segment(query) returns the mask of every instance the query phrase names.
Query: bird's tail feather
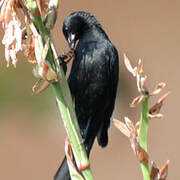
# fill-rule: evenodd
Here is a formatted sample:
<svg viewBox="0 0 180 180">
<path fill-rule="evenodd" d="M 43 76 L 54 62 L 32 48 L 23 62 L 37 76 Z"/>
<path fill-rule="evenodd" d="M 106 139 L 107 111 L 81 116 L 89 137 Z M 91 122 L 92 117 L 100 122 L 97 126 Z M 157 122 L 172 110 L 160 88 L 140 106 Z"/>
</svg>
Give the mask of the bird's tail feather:
<svg viewBox="0 0 180 180">
<path fill-rule="evenodd" d="M 105 147 L 107 146 L 108 142 L 108 132 L 106 131 L 99 131 L 97 136 L 97 140 L 99 145 L 104 148 Z"/>
<path fill-rule="evenodd" d="M 108 121 L 104 121 L 104 123 L 101 123 L 101 125 L 97 135 L 97 140 L 99 145 L 104 148 L 105 147 L 107 146 L 108 142 L 108 129 L 110 125 L 110 119 L 106 120 Z"/>
<path fill-rule="evenodd" d="M 69 172 L 69 170 L 66 157 L 65 157 L 59 168 L 56 173 L 54 177 L 54 180 L 71 180 Z"/>
</svg>

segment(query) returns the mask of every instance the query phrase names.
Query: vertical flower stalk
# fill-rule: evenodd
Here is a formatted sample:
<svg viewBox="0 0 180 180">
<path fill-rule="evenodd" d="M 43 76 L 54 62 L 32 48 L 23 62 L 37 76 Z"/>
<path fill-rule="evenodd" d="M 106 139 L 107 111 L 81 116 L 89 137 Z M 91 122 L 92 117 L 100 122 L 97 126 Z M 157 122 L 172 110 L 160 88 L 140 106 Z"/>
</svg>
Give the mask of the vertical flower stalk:
<svg viewBox="0 0 180 180">
<path fill-rule="evenodd" d="M 165 83 L 160 83 L 156 86 L 154 91 L 151 93 L 147 90 L 146 83 L 147 76 L 144 73 L 142 63 L 140 59 L 137 66 L 133 68 L 129 60 L 126 55 L 124 55 L 124 59 L 125 65 L 129 72 L 135 77 L 136 77 L 137 87 L 139 94 L 132 102 L 129 106 L 135 108 L 137 104 L 141 103 L 142 107 L 141 116 L 140 121 L 139 121 L 134 125 L 132 121 L 129 118 L 125 117 L 125 123 L 122 122 L 115 119 L 113 121 L 115 125 L 123 134 L 129 138 L 131 144 L 131 148 L 132 148 L 134 153 L 138 159 L 140 163 L 144 180 L 165 180 L 167 176 L 168 172 L 168 167 L 169 161 L 166 162 L 166 163 L 161 169 L 157 167 L 155 163 L 154 162 L 152 163 L 151 172 L 149 169 L 149 164 L 148 145 L 147 141 L 148 133 L 149 120 L 153 118 L 161 118 L 163 114 L 159 114 L 161 108 L 165 99 L 166 99 L 169 94 L 169 92 L 167 93 L 159 99 L 155 105 L 149 109 L 148 104 L 149 106 L 149 101 L 150 97 L 157 94 L 161 92 L 161 90 L 165 87 Z"/>
<path fill-rule="evenodd" d="M 139 135 L 138 137 L 140 146 L 147 152 L 148 148 L 147 143 L 148 130 L 149 120 L 148 101 L 148 96 L 144 96 L 143 100 L 142 101 L 142 110 L 140 124 Z M 145 180 L 150 180 L 150 178 L 149 167 L 148 162 L 141 162 L 141 167 L 144 179 Z"/>
</svg>

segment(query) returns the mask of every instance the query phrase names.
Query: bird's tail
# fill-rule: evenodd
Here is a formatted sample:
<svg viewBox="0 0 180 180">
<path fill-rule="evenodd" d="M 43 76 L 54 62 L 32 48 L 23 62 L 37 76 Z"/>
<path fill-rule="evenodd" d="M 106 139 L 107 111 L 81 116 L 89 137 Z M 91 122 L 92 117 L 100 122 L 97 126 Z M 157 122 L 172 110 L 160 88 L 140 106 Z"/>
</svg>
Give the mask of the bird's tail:
<svg viewBox="0 0 180 180">
<path fill-rule="evenodd" d="M 69 170 L 66 157 L 65 157 L 59 168 L 56 173 L 54 177 L 54 180 L 71 180 L 69 172 Z"/>
<path fill-rule="evenodd" d="M 108 129 L 110 125 L 110 118 L 109 117 L 106 121 L 105 120 L 103 124 L 102 122 L 101 125 L 97 135 L 97 140 L 99 145 L 103 148 L 107 146 L 108 142 Z"/>
</svg>

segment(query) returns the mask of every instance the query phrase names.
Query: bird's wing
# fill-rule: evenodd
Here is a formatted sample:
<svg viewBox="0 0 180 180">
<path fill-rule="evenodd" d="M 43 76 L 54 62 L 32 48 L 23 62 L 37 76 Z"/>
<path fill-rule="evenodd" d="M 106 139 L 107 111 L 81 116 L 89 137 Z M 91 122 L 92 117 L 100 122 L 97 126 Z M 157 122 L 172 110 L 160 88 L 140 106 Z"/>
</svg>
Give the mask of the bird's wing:
<svg viewBox="0 0 180 180">
<path fill-rule="evenodd" d="M 110 126 L 110 119 L 112 115 L 114 109 L 115 101 L 117 90 L 119 75 L 119 60 L 118 53 L 115 47 L 113 45 L 112 49 L 108 49 L 109 55 L 107 56 L 106 57 L 106 61 L 108 58 L 109 64 L 109 71 L 110 85 L 109 98 L 106 105 L 104 107 L 104 118 L 100 128 L 97 136 L 98 144 L 103 147 L 105 147 L 108 143 L 108 134 L 107 134 L 109 126 Z"/>
</svg>

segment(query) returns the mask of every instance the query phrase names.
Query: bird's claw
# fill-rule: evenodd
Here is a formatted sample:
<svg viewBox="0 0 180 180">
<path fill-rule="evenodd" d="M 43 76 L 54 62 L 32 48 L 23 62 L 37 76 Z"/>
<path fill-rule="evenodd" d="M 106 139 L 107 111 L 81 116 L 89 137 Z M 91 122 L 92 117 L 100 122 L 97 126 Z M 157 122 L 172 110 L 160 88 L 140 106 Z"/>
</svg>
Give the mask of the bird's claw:
<svg viewBox="0 0 180 180">
<path fill-rule="evenodd" d="M 59 56 L 59 59 L 64 63 L 68 64 L 74 56 L 74 49 L 71 48 L 68 52 L 64 53 L 63 54 Z"/>
</svg>

